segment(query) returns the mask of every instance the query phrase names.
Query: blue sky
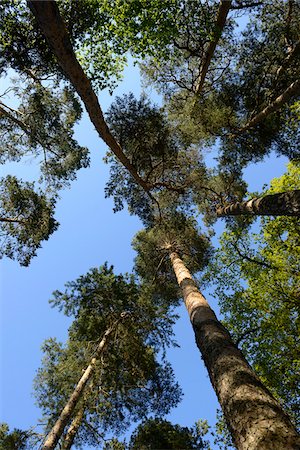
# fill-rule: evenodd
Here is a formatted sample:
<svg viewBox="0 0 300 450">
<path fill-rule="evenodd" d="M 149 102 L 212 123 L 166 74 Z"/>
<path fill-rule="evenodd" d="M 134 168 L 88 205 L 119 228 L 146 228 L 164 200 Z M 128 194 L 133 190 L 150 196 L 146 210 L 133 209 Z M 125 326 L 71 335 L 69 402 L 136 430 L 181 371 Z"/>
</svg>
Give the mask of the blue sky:
<svg viewBox="0 0 300 450">
<path fill-rule="evenodd" d="M 1 362 L 0 421 L 7 422 L 10 426 L 25 429 L 35 425 L 41 416 L 40 412 L 34 405 L 34 400 L 31 394 L 33 378 L 41 360 L 40 346 L 46 338 L 55 337 L 64 342 L 70 321 L 59 312 L 50 308 L 48 302 L 54 289 L 63 289 L 64 284 L 87 272 L 92 267 L 99 266 L 106 261 L 114 265 L 117 273 L 132 270 L 134 253 L 131 247 L 132 236 L 142 227 L 138 219 L 129 215 L 126 210 L 116 214 L 112 212 L 112 200 L 104 198 L 104 187 L 108 177 L 108 166 L 104 165 L 102 159 L 105 153 L 105 145 L 99 138 L 85 114 L 76 131 L 77 138 L 81 145 L 87 146 L 91 153 L 91 167 L 79 172 L 76 181 L 72 182 L 71 188 L 63 191 L 57 207 L 56 217 L 60 224 L 59 230 L 46 241 L 28 268 L 22 268 L 15 262 L 7 259 L 1 262 Z M 214 423 L 217 404 L 216 398 L 197 348 L 186 310 L 179 308 L 180 318 L 175 328 L 176 337 L 180 347 L 169 351 L 169 358 L 175 370 L 176 376 L 184 391 L 184 398 L 180 405 L 168 417 L 172 422 L 190 426 L 198 419 L 207 419 L 210 424 Z M 263 163 L 249 166 L 245 171 L 245 177 L 249 184 L 249 191 L 258 191 L 275 176 L 280 176 L 285 170 L 286 159 L 272 156 Z M 118 95 L 132 91 L 139 96 L 141 86 L 138 69 L 131 66 L 125 71 L 124 81 L 113 95 Z M 16 168 L 16 173 L 25 180 L 35 171 L 33 163 L 28 163 Z M 100 93 L 99 99 L 103 109 L 107 109 L 112 99 L 107 93 Z M 207 295 L 212 307 L 218 312 L 217 303 Z M 222 229 L 222 223 L 218 223 L 216 227 L 217 233 Z M 153 101 L 159 101 L 158 97 L 152 92 Z"/>
</svg>

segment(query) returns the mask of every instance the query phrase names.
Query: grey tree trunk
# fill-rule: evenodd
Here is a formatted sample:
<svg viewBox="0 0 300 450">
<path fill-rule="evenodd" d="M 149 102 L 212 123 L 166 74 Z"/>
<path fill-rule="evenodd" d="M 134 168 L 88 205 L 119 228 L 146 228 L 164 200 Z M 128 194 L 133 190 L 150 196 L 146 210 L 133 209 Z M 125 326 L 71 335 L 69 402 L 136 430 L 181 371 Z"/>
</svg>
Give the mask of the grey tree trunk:
<svg viewBox="0 0 300 450">
<path fill-rule="evenodd" d="M 238 450 L 295 450 L 300 449 L 300 438 L 290 420 L 281 407 L 255 374 L 240 351 L 232 340 L 228 332 L 220 322 L 204 297 L 199 291 L 189 272 L 176 252 L 171 252 L 170 257 L 179 286 L 182 290 L 185 303 L 195 334 L 196 342 L 208 371 L 212 385 L 217 395 L 234 442 Z"/>
<path fill-rule="evenodd" d="M 217 208 L 217 215 L 220 217 L 242 215 L 260 215 L 283 216 L 300 216 L 300 190 L 294 190 L 286 192 L 266 195 L 262 197 L 254 198 L 248 201 L 233 203 L 227 206 Z"/>
<path fill-rule="evenodd" d="M 42 448 L 42 450 L 53 450 L 57 444 L 67 424 L 70 420 L 79 401 L 83 394 L 85 388 L 91 380 L 96 364 L 105 348 L 109 337 L 116 328 L 120 321 L 129 316 L 125 313 L 122 313 L 119 319 L 109 328 L 105 332 L 102 339 L 98 345 L 94 356 L 76 386 L 74 390 L 53 427 L 47 436 Z"/>
<path fill-rule="evenodd" d="M 205 53 L 204 58 L 201 64 L 200 69 L 200 73 L 197 81 L 196 82 L 195 94 L 198 95 L 201 93 L 210 63 L 215 51 L 217 45 L 226 22 L 227 16 L 229 12 L 231 6 L 232 0 L 221 0 L 220 3 L 216 19 L 215 27 L 215 31 L 213 37 L 209 44 Z"/>
<path fill-rule="evenodd" d="M 58 63 L 66 76 L 71 82 L 84 104 L 91 120 L 99 135 L 104 141 L 119 160 L 128 170 L 137 183 L 147 192 L 150 190 L 150 186 L 139 176 L 136 170 L 124 153 L 122 148 L 111 133 L 104 119 L 102 110 L 91 84 L 78 61 L 75 54 L 64 22 L 55 1 L 51 0 L 28 0 L 27 3 L 37 20 L 41 29 L 57 59 Z"/>
</svg>

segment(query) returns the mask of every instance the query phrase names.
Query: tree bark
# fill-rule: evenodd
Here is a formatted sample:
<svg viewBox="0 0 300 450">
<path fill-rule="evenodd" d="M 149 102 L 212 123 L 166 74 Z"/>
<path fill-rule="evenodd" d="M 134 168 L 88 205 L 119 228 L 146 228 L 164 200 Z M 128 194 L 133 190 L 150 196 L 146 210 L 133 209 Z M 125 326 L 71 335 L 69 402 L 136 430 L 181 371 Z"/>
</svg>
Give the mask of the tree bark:
<svg viewBox="0 0 300 450">
<path fill-rule="evenodd" d="M 176 252 L 170 252 L 170 258 L 179 285 L 182 290 L 185 303 L 195 334 L 196 342 L 208 371 L 211 382 L 217 395 L 234 442 L 238 450 L 293 450 L 300 449 L 300 438 L 291 422 L 278 403 L 257 377 L 245 359 L 242 353 L 233 342 L 228 332 L 220 322 L 204 297 L 199 291 L 189 272 Z"/>
<path fill-rule="evenodd" d="M 300 190 L 293 190 L 286 192 L 266 195 L 262 197 L 254 198 L 248 201 L 232 203 L 230 205 L 217 208 L 217 215 L 220 217 L 242 215 L 260 215 L 283 216 L 300 216 Z"/>
<path fill-rule="evenodd" d="M 116 328 L 120 321 L 127 317 L 127 313 L 122 313 L 119 319 L 109 328 L 106 331 L 96 350 L 95 355 L 81 377 L 74 390 L 53 427 L 47 436 L 42 448 L 42 450 L 53 450 L 57 444 L 67 424 L 70 420 L 74 412 L 75 408 L 83 393 L 85 388 L 90 381 L 94 371 L 96 363 L 106 347 L 108 338 Z"/>
<path fill-rule="evenodd" d="M 201 93 L 210 63 L 214 54 L 217 45 L 226 22 L 227 16 L 229 12 L 231 6 L 232 0 L 221 0 L 220 3 L 216 19 L 214 37 L 210 42 L 205 53 L 204 59 L 201 65 L 200 72 L 198 79 L 196 83 L 195 94 L 198 95 Z"/>
<path fill-rule="evenodd" d="M 75 437 L 81 425 L 83 417 L 84 417 L 84 409 L 83 407 L 79 409 L 77 413 L 73 419 L 64 439 L 64 441 L 62 445 L 61 450 L 70 450 L 74 442 Z"/>
<path fill-rule="evenodd" d="M 60 15 L 59 10 L 54 0 L 28 0 L 27 3 L 33 13 L 57 60 L 65 75 L 70 81 L 83 102 L 91 120 L 99 135 L 119 160 L 128 170 L 137 183 L 147 192 L 149 191 L 151 186 L 141 178 L 134 167 L 124 153 L 120 145 L 116 140 L 109 129 L 104 119 L 103 113 L 95 93 L 90 82 L 78 61 L 75 54 L 64 22 Z"/>
<path fill-rule="evenodd" d="M 239 129 L 238 133 L 247 131 L 249 129 L 254 127 L 272 113 L 277 111 L 294 96 L 300 93 L 300 81 L 299 79 L 294 82 L 279 96 L 268 106 L 255 116 L 247 123 L 243 127 Z"/>
</svg>

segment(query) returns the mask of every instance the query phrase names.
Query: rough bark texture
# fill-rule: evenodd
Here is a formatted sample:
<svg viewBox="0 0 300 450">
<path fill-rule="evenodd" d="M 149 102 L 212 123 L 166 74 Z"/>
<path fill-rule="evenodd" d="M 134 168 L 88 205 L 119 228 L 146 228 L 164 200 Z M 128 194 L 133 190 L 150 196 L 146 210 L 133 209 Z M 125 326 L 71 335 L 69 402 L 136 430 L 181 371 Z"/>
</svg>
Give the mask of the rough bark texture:
<svg viewBox="0 0 300 450">
<path fill-rule="evenodd" d="M 74 442 L 75 437 L 81 425 L 83 417 L 84 417 L 84 408 L 80 408 L 77 413 L 73 419 L 64 439 L 61 450 L 70 450 Z"/>
<path fill-rule="evenodd" d="M 127 317 L 127 313 L 122 313 L 120 319 L 118 320 L 109 328 L 106 331 L 96 350 L 95 354 L 87 368 L 84 372 L 70 397 L 62 411 L 58 419 L 53 427 L 47 436 L 42 448 L 42 450 L 53 450 L 57 444 L 67 424 L 70 420 L 79 401 L 83 393 L 85 388 L 90 381 L 94 371 L 95 366 L 107 344 L 107 341 L 109 337 L 116 328 L 119 322 L 126 317 Z"/>
<path fill-rule="evenodd" d="M 300 449 L 300 439 L 288 417 L 277 402 L 255 374 L 240 351 L 233 342 L 228 332 L 217 319 L 215 314 L 203 296 L 199 291 L 189 272 L 176 252 L 172 252 L 170 256 L 173 267 L 178 283 L 182 290 L 184 299 L 196 337 L 196 342 L 208 371 L 214 389 L 217 395 L 235 444 L 238 450 L 295 450 Z"/>
<path fill-rule="evenodd" d="M 296 81 L 292 83 L 289 87 L 268 106 L 255 116 L 244 126 L 238 132 L 243 132 L 248 130 L 248 129 L 252 128 L 262 121 L 269 115 L 274 112 L 278 110 L 294 96 L 300 93 L 300 80 L 296 80 Z"/>
<path fill-rule="evenodd" d="M 217 215 L 221 217 L 227 216 L 244 215 L 260 215 L 283 216 L 300 216 L 300 190 L 293 190 L 287 192 L 272 194 L 257 198 L 254 198 L 248 201 L 242 202 L 237 202 L 217 209 Z"/>
<path fill-rule="evenodd" d="M 61 17 L 55 1 L 51 0 L 44 1 L 28 0 L 27 3 L 37 20 L 42 31 L 54 53 L 61 68 L 66 76 L 71 82 L 84 104 L 91 120 L 99 135 L 104 141 L 119 160 L 128 170 L 137 183 L 146 191 L 149 191 L 150 187 L 138 174 L 136 170 L 124 153 L 120 145 L 112 135 L 104 119 L 102 111 L 96 95 L 89 80 L 83 70 L 77 59 L 68 35 L 66 27 Z"/>
<path fill-rule="evenodd" d="M 213 38 L 210 42 L 208 46 L 205 54 L 204 59 L 201 65 L 200 74 L 196 86 L 195 90 L 195 94 L 198 95 L 201 93 L 210 63 L 215 51 L 217 45 L 226 22 L 226 19 L 230 9 L 232 1 L 230 0 L 221 0 L 220 3 L 216 19 L 215 28 L 216 30 Z"/>
</svg>

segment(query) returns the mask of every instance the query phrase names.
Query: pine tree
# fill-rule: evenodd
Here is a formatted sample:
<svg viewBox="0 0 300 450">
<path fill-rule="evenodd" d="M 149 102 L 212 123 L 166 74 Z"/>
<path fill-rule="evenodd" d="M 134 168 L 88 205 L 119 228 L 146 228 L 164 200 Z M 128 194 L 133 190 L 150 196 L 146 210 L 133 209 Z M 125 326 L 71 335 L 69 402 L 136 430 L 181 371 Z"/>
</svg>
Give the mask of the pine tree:
<svg viewBox="0 0 300 450">
<path fill-rule="evenodd" d="M 212 385 L 217 395 L 234 442 L 238 449 L 272 449 L 275 441 L 278 446 L 290 449 L 298 448 L 300 444 L 299 436 L 290 420 L 273 396 L 263 384 L 247 362 L 242 353 L 235 344 L 227 331 L 218 319 L 205 298 L 199 290 L 187 267 L 188 263 L 194 273 L 199 269 L 200 260 L 204 265 L 208 247 L 206 239 L 197 232 L 192 223 L 175 217 L 175 221 L 171 219 L 166 225 L 161 224 L 148 231 L 144 231 L 136 236 L 134 246 L 138 253 L 136 264 L 137 271 L 145 278 L 145 282 L 149 282 L 154 275 L 157 279 L 161 273 L 166 277 L 163 271 L 171 266 L 183 295 L 184 300 L 195 335 L 196 342 L 209 374 Z M 164 259 L 164 267 L 161 263 L 159 270 L 150 273 L 152 267 L 159 266 L 159 259 L 168 257 L 170 263 Z"/>
<path fill-rule="evenodd" d="M 155 303 L 149 295 L 149 291 L 141 289 L 135 282 L 132 276 L 115 275 L 112 268 L 105 266 L 99 269 L 93 269 L 76 281 L 68 283 L 66 292 L 54 292 L 53 304 L 70 316 L 75 318 L 69 330 L 69 340 L 65 346 L 52 339 L 45 342 L 43 349 L 45 354 L 42 366 L 39 370 L 35 382 L 35 395 L 48 423 L 46 431 L 50 432 L 44 444 L 45 449 L 53 448 L 60 438 L 62 445 L 67 445 L 71 433 L 76 431 L 72 438 L 76 446 L 83 442 L 95 446 L 100 445 L 103 437 L 109 430 L 118 433 L 125 430 L 132 421 L 136 421 L 151 413 L 163 415 L 179 402 L 180 390 L 176 382 L 171 368 L 164 358 L 159 358 L 155 355 L 172 342 L 172 325 L 175 318 L 169 313 L 165 300 L 157 298 Z M 80 419 L 80 426 L 74 431 L 75 421 Z"/>
</svg>

